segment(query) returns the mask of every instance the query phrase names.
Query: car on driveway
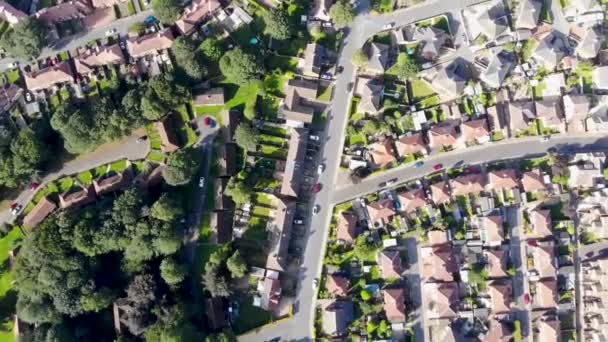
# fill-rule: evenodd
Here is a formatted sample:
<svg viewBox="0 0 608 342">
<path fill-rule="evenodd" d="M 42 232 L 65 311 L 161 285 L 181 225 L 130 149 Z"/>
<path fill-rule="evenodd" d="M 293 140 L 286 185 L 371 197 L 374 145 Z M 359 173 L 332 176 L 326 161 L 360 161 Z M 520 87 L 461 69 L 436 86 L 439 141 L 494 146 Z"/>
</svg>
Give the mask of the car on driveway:
<svg viewBox="0 0 608 342">
<path fill-rule="evenodd" d="M 443 165 L 441 164 L 437 164 L 433 166 L 433 170 L 437 171 L 442 169 L 443 167 Z"/>
<path fill-rule="evenodd" d="M 309 139 L 313 141 L 317 141 L 317 143 L 320 139 L 321 138 L 317 135 L 309 135 Z"/>
<path fill-rule="evenodd" d="M 320 75 L 320 78 L 324 80 L 330 80 L 332 79 L 332 75 L 328 73 L 324 73 Z"/>
<path fill-rule="evenodd" d="M 114 28 L 112 28 L 108 30 L 105 33 L 106 36 L 111 36 L 115 34 L 116 34 L 117 30 Z"/>
<path fill-rule="evenodd" d="M 23 207 L 21 204 L 15 202 L 10 205 L 10 211 L 13 216 L 16 216 L 22 211 Z"/>
<path fill-rule="evenodd" d="M 205 183 L 205 179 L 204 177 L 200 177 L 199 180 L 199 187 L 202 188 L 204 187 Z"/>
<path fill-rule="evenodd" d="M 301 218 L 298 218 L 294 219 L 293 223 L 297 225 L 302 225 L 304 224 L 304 220 Z"/>
<path fill-rule="evenodd" d="M 323 164 L 319 164 L 317 170 L 317 172 L 319 175 L 322 174 L 325 169 L 325 165 Z"/>
<path fill-rule="evenodd" d="M 320 206 L 321 205 L 317 204 L 313 207 L 313 215 L 317 215 L 320 211 Z"/>
<path fill-rule="evenodd" d="M 214 128 L 215 126 L 215 120 L 214 120 L 210 117 L 206 116 L 203 121 L 204 125 L 209 127 Z"/>
<path fill-rule="evenodd" d="M 424 164 L 424 162 L 422 161 L 417 161 L 414 165 L 415 168 L 419 168 L 423 166 Z"/>
</svg>

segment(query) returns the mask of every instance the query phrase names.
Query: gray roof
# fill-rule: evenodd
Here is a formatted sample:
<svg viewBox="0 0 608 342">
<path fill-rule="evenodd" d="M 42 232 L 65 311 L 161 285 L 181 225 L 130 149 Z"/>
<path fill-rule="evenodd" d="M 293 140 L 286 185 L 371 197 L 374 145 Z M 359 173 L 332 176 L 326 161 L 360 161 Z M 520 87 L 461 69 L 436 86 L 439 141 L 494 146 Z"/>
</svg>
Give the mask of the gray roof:
<svg viewBox="0 0 608 342">
<path fill-rule="evenodd" d="M 582 41 L 578 44 L 576 51 L 578 55 L 582 58 L 590 59 L 596 57 L 599 51 L 604 40 L 604 36 L 594 28 L 590 28 L 586 30 L 586 34 Z"/>
<path fill-rule="evenodd" d="M 464 71 L 465 66 L 461 63 L 454 61 L 446 67 L 442 66 L 437 67 L 434 76 L 427 80 L 430 86 L 441 96 L 456 96 L 460 95 L 466 86 L 465 69 Z"/>
<path fill-rule="evenodd" d="M 533 54 L 533 57 L 543 63 L 549 69 L 554 69 L 567 54 L 568 47 L 567 38 L 555 31 L 553 31 L 541 40 L 538 45 Z"/>
<path fill-rule="evenodd" d="M 267 257 L 266 268 L 278 271 L 283 271 L 287 265 L 286 261 L 288 252 L 288 248 L 291 237 L 292 226 L 296 207 L 296 202 L 280 199 L 276 200 L 275 216 L 271 225 L 268 229 L 269 232 L 268 237 L 269 252 Z"/>
<path fill-rule="evenodd" d="M 349 325 L 353 320 L 354 317 L 353 312 L 353 304 L 351 301 L 335 300 L 319 300 L 319 304 L 321 307 L 323 315 L 322 321 L 323 325 L 323 330 L 326 334 L 334 336 L 346 333 Z"/>
<path fill-rule="evenodd" d="M 594 7 L 598 6 L 598 2 L 595 0 L 576 0 L 572 2 L 572 5 L 581 13 L 585 13 L 590 11 L 595 8 Z"/>
<path fill-rule="evenodd" d="M 378 112 L 381 108 L 380 104 L 384 86 L 378 83 L 374 79 L 369 79 L 359 78 L 359 82 L 362 82 L 357 86 L 358 94 L 360 95 L 361 99 L 357 107 L 358 112 L 362 112 L 372 114 Z"/>
<path fill-rule="evenodd" d="M 372 42 L 369 48 L 369 55 L 368 53 L 369 59 L 367 69 L 372 71 L 383 72 L 387 69 L 388 65 L 388 58 L 389 46 L 384 44 Z"/>
<path fill-rule="evenodd" d="M 411 25 L 409 30 L 406 33 L 409 41 L 414 41 L 420 43 L 420 54 L 427 59 L 435 59 L 439 53 L 441 48 L 445 43 L 447 36 L 443 30 L 431 26 L 421 27 Z"/>
<path fill-rule="evenodd" d="M 528 29 L 532 29 L 536 27 L 538 22 L 542 6 L 542 2 L 537 0 L 523 0 L 520 4 L 518 13 L 515 22 L 515 26 L 517 29 L 522 28 Z"/>
<path fill-rule="evenodd" d="M 513 54 L 503 50 L 496 54 L 495 54 L 485 70 L 480 76 L 480 79 L 486 83 L 489 86 L 493 88 L 499 88 L 509 72 L 512 70 L 515 65 L 515 59 Z"/>
<path fill-rule="evenodd" d="M 495 39 L 508 29 L 508 28 L 505 16 L 497 17 L 491 15 L 490 11 L 482 11 L 476 19 L 477 23 L 479 24 L 480 30 L 485 36 L 491 40 Z"/>
</svg>

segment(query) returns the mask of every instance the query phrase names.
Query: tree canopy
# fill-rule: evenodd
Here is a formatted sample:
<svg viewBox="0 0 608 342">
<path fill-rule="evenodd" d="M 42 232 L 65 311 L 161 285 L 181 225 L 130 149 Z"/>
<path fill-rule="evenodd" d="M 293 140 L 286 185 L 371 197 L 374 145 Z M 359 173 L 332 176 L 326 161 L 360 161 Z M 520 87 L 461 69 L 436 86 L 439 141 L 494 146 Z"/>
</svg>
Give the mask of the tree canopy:
<svg viewBox="0 0 608 342">
<path fill-rule="evenodd" d="M 187 148 L 176 151 L 167 158 L 166 166 L 163 170 L 163 176 L 166 182 L 171 185 L 182 185 L 190 182 L 200 166 L 200 159 L 195 149 Z"/>
<path fill-rule="evenodd" d="M 8 127 L 4 132 L 4 142 L 0 141 L 0 172 L 0 185 L 12 188 L 16 187 L 28 181 L 36 171 L 47 160 L 47 148 L 34 132 L 28 129 L 21 130 L 15 135 Z"/>
<path fill-rule="evenodd" d="M 243 182 L 245 181 L 240 180 L 233 176 L 229 181 L 225 190 L 224 194 L 232 199 L 237 205 L 241 205 L 250 202 L 252 193 L 253 193 L 251 189 Z"/>
<path fill-rule="evenodd" d="M 172 50 L 176 60 L 178 77 L 184 80 L 188 83 L 195 83 L 200 82 L 207 73 L 207 70 L 202 61 L 202 56 L 199 52 L 194 42 L 188 36 L 179 36 L 174 42 L 172 46 Z"/>
<path fill-rule="evenodd" d="M 397 76 L 400 80 L 404 82 L 411 79 L 415 77 L 418 71 L 418 67 L 416 63 L 405 53 L 400 53 L 398 56 L 397 62 L 395 66 Z"/>
<path fill-rule="evenodd" d="M 42 23 L 39 20 L 32 17 L 26 17 L 21 19 L 18 23 L 4 33 L 0 41 L 0 45 L 6 50 L 9 55 L 16 58 L 32 59 L 38 56 L 46 44 L 46 29 Z"/>
<path fill-rule="evenodd" d="M 354 19 L 354 12 L 352 4 L 347 0 L 338 0 L 332 5 L 330 9 L 329 14 L 333 21 L 335 25 L 339 28 L 344 27 L 350 24 Z"/>
<path fill-rule="evenodd" d="M 265 72 L 263 64 L 257 59 L 255 55 L 248 53 L 238 47 L 225 53 L 221 58 L 219 62 L 220 69 L 223 75 L 229 80 L 238 84 L 247 84 L 259 79 L 261 75 Z"/>
<path fill-rule="evenodd" d="M 152 0 L 152 7 L 154 14 L 162 23 L 167 24 L 172 24 L 180 17 L 181 11 L 180 2 L 177 0 Z"/>
<path fill-rule="evenodd" d="M 161 276 L 166 283 L 171 286 L 177 285 L 183 281 L 186 276 L 187 271 L 184 265 L 177 262 L 174 257 L 165 257 L 161 263 L 159 269 L 160 267 Z"/>
<path fill-rule="evenodd" d="M 284 9 L 282 7 L 278 7 L 267 11 L 264 15 L 265 29 L 265 33 L 269 35 L 273 38 L 279 40 L 285 40 L 291 37 L 291 28 L 288 16 Z"/>
<path fill-rule="evenodd" d="M 252 126 L 246 123 L 240 123 L 235 130 L 235 140 L 237 145 L 245 150 L 245 151 L 252 152 L 256 150 L 258 141 L 258 137 L 256 132 Z"/>
<path fill-rule="evenodd" d="M 148 81 L 143 91 L 141 102 L 141 108 L 144 117 L 150 120 L 157 120 L 166 114 L 171 110 L 183 105 L 191 98 L 190 90 L 186 87 L 176 82 L 170 77 L 163 75 L 159 75 Z"/>
<path fill-rule="evenodd" d="M 170 222 L 177 219 L 184 217 L 184 211 L 183 206 L 179 198 L 174 194 L 165 193 L 160 196 L 160 198 L 152 205 L 150 215 L 158 220 Z"/>
<path fill-rule="evenodd" d="M 231 257 L 227 259 L 226 265 L 231 274 L 233 278 L 240 278 L 246 275 L 247 271 L 247 265 L 244 258 L 243 258 L 238 250 L 233 253 Z"/>
<path fill-rule="evenodd" d="M 224 53 L 224 49 L 220 41 L 213 37 L 209 37 L 203 41 L 199 47 L 199 49 L 205 59 L 211 62 L 218 62 Z"/>
</svg>

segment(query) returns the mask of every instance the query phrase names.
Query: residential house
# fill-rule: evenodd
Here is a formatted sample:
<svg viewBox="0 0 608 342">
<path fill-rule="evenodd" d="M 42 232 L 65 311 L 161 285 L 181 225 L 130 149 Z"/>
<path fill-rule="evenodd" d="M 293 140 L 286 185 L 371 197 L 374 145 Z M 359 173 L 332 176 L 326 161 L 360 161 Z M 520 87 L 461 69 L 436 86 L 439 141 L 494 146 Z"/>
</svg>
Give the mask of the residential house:
<svg viewBox="0 0 608 342">
<path fill-rule="evenodd" d="M 389 67 L 389 45 L 373 42 L 369 44 L 367 49 L 368 61 L 366 68 L 367 72 L 374 74 L 382 75 Z"/>
<path fill-rule="evenodd" d="M 495 40 L 504 34 L 508 33 L 509 28 L 505 8 L 501 1 L 492 1 L 468 7 L 463 12 L 463 17 L 467 22 L 467 27 L 470 39 L 474 40 L 483 35 L 487 40 L 491 41 Z"/>
<path fill-rule="evenodd" d="M 470 144 L 471 143 L 482 144 L 486 143 L 490 141 L 490 133 L 486 119 L 479 119 L 475 120 L 470 120 L 462 123 L 460 127 L 461 127 L 462 132 L 465 142 Z"/>
<path fill-rule="evenodd" d="M 499 319 L 490 319 L 488 330 L 485 334 L 483 339 L 484 341 L 503 342 L 510 342 L 512 339 L 513 333 L 509 323 L 502 321 L 497 320 Z"/>
<path fill-rule="evenodd" d="M 98 47 L 88 50 L 74 59 L 76 70 L 80 75 L 89 75 L 95 72 L 95 70 L 99 67 L 110 64 L 115 65 L 123 64 L 125 61 L 122 49 L 116 44 L 110 46 Z"/>
<path fill-rule="evenodd" d="M 23 18 L 27 17 L 27 14 L 17 9 L 7 2 L 3 1 L 0 1 L 0 19 L 8 23 L 12 26 L 17 24 Z"/>
<path fill-rule="evenodd" d="M 493 315 L 507 314 L 511 311 L 513 299 L 513 292 L 512 285 L 510 280 L 495 280 L 488 283 L 487 294 L 489 298 L 489 305 L 486 306 L 490 308 Z"/>
<path fill-rule="evenodd" d="M 318 82 L 306 79 L 292 79 L 288 81 L 285 91 L 286 95 L 279 108 L 279 114 L 285 119 L 288 126 L 295 127 L 302 127 L 306 124 L 312 123 L 313 117 L 316 110 L 319 110 L 319 105 L 316 101 Z"/>
<path fill-rule="evenodd" d="M 604 182 L 603 172 L 606 161 L 606 154 L 602 152 L 589 152 L 587 153 L 578 153 L 569 161 L 568 170 L 569 172 L 568 185 L 573 188 L 593 188 Z"/>
<path fill-rule="evenodd" d="M 202 93 L 194 96 L 193 99 L 193 104 L 196 106 L 222 106 L 225 104 L 224 89 L 221 87 L 211 88 L 206 90 Z"/>
<path fill-rule="evenodd" d="M 542 8 L 542 1 L 536 0 L 522 0 L 519 4 L 517 11 L 517 15 L 515 19 L 515 25 L 514 25 L 516 29 L 525 29 L 532 30 L 537 26 L 539 18 Z"/>
<path fill-rule="evenodd" d="M 534 283 L 536 288 L 536 291 L 533 297 L 532 304 L 532 309 L 556 309 L 558 306 L 557 296 L 558 298 L 557 285 L 555 278 L 547 278 Z"/>
<path fill-rule="evenodd" d="M 535 323 L 535 327 L 533 328 L 534 336 L 534 341 L 559 341 L 561 336 L 560 329 L 560 321 L 553 319 L 541 319 Z"/>
<path fill-rule="evenodd" d="M 176 26 L 183 35 L 190 35 L 196 29 L 197 25 L 213 15 L 213 13 L 221 7 L 219 0 L 194 0 L 190 5 L 184 8 L 182 15 L 175 23 Z"/>
<path fill-rule="evenodd" d="M 232 32 L 236 30 L 243 25 L 249 25 L 253 21 L 253 17 L 248 13 L 240 7 L 233 3 L 223 10 L 218 11 L 216 17 L 223 25 L 226 29 Z"/>
<path fill-rule="evenodd" d="M 134 58 L 140 58 L 158 54 L 162 50 L 170 49 L 174 41 L 174 37 L 170 29 L 165 29 L 163 31 L 152 33 L 139 37 L 135 37 L 127 39 L 127 49 L 130 56 Z"/>
<path fill-rule="evenodd" d="M 509 125 L 511 136 L 514 136 L 517 132 L 521 131 L 526 130 L 536 117 L 535 107 L 535 103 L 531 101 L 514 101 L 507 104 L 506 109 Z"/>
<path fill-rule="evenodd" d="M 116 19 L 116 13 L 113 7 L 106 7 L 108 8 L 95 9 L 89 14 L 82 18 L 81 23 L 84 28 L 90 30 L 96 29 L 103 28 L 113 23 Z"/>
<path fill-rule="evenodd" d="M 63 209 L 68 209 L 83 206 L 90 203 L 95 202 L 96 196 L 93 186 L 88 186 L 86 187 L 82 186 L 78 188 L 74 188 L 70 189 L 63 193 L 59 195 L 60 207 Z"/>
<path fill-rule="evenodd" d="M 426 60 L 433 61 L 437 59 L 440 55 L 443 47 L 449 38 L 449 35 L 443 30 L 433 26 L 420 26 L 413 24 L 403 29 L 395 30 L 394 34 L 397 38 L 397 44 L 417 44 L 417 50 L 420 56 Z M 402 37 L 404 39 L 398 39 L 398 37 Z"/>
<path fill-rule="evenodd" d="M 348 212 L 341 212 L 338 216 L 337 220 L 336 233 L 337 240 L 347 244 L 354 242 L 358 234 L 357 222 L 357 218 L 355 214 Z"/>
<path fill-rule="evenodd" d="M 433 246 L 444 245 L 449 242 L 448 236 L 447 232 L 439 229 L 432 229 L 434 230 L 429 230 L 427 233 L 427 245 L 429 246 Z"/>
<path fill-rule="evenodd" d="M 486 64 L 477 64 L 481 66 L 481 72 L 479 76 L 480 80 L 484 82 L 489 88 L 497 89 L 501 87 L 506 77 L 516 65 L 516 60 L 514 55 L 506 51 L 503 50 L 492 55 L 488 63 Z"/>
<path fill-rule="evenodd" d="M 390 165 L 397 160 L 394 153 L 393 142 L 391 138 L 385 138 L 384 141 L 375 143 L 368 145 L 368 153 L 370 157 L 372 162 L 376 168 L 381 168 L 386 167 Z"/>
<path fill-rule="evenodd" d="M 470 194 L 477 194 L 483 192 L 485 185 L 485 181 L 482 174 L 471 173 L 473 174 L 463 175 L 450 180 L 450 186 L 452 190 L 452 196 L 466 196 Z"/>
<path fill-rule="evenodd" d="M 361 113 L 374 114 L 378 113 L 382 108 L 382 99 L 384 92 L 384 86 L 375 79 L 367 77 L 358 77 L 357 80 L 356 94 L 361 98 L 357 105 L 357 112 Z"/>
<path fill-rule="evenodd" d="M 296 203 L 292 201 L 282 199 L 278 199 L 276 202 L 275 216 L 269 228 L 266 229 L 269 231 L 268 237 L 269 251 L 265 268 L 278 271 L 283 271 L 287 265 L 288 248 L 291 237 L 292 226 L 296 209 Z"/>
<path fill-rule="evenodd" d="M 97 195 L 102 195 L 124 189 L 132 184 L 133 180 L 133 173 L 130 164 L 124 171 L 120 172 L 110 172 L 93 181 L 93 186 Z"/>
<path fill-rule="evenodd" d="M 395 141 L 395 145 L 398 153 L 400 157 L 404 157 L 410 155 L 427 155 L 428 153 L 427 147 L 422 134 L 420 133 L 416 133 L 409 135 L 404 135 L 400 137 Z"/>
<path fill-rule="evenodd" d="M 579 227 L 593 234 L 599 239 L 604 239 L 608 238 L 608 217 L 608 189 L 597 189 L 589 194 L 591 195 L 579 199 L 576 210 L 578 217 Z"/>
<path fill-rule="evenodd" d="M 438 94 L 442 102 L 448 102 L 456 99 L 460 97 L 466 86 L 466 65 L 458 61 L 454 61 L 446 66 L 442 65 L 420 72 L 419 75 L 424 82 L 436 93 Z"/>
<path fill-rule="evenodd" d="M 395 250 L 382 250 L 377 253 L 376 257 L 376 261 L 380 268 L 381 274 L 383 279 L 389 279 L 400 278 L 403 271 L 402 263 L 401 261 L 400 252 Z"/>
<path fill-rule="evenodd" d="M 281 189 L 281 194 L 285 196 L 297 197 L 300 189 L 301 181 L 303 170 L 304 159 L 306 152 L 306 148 L 308 141 L 308 129 L 300 128 L 291 128 L 290 133 L 289 146 L 286 160 Z"/>
<path fill-rule="evenodd" d="M 125 2 L 122 0 L 92 0 L 91 3 L 92 6 L 96 8 L 103 8 L 112 7 L 115 5 L 120 5 L 118 4 Z"/>
<path fill-rule="evenodd" d="M 604 35 L 598 30 L 600 29 L 594 27 L 582 28 L 575 26 L 574 27 L 580 30 L 571 29 L 571 37 L 574 30 L 574 38 L 578 41 L 578 45 L 575 51 L 578 56 L 583 59 L 593 59 L 596 57 L 600 50 L 604 40 Z M 583 32 L 576 32 L 581 31 Z"/>
<path fill-rule="evenodd" d="M 72 83 L 74 79 L 70 66 L 68 62 L 61 62 L 57 64 L 38 71 L 36 71 L 24 74 L 24 78 L 27 89 L 34 92 L 47 89 L 57 85 L 68 83 Z"/>
<path fill-rule="evenodd" d="M 478 227 L 480 232 L 480 236 L 484 246 L 500 246 L 504 240 L 504 234 L 503 221 L 502 216 L 496 215 L 491 216 L 483 217 L 477 217 L 473 219 L 474 224 Z"/>
<path fill-rule="evenodd" d="M 546 185 L 544 181 L 542 172 L 538 167 L 528 172 L 524 172 L 521 179 L 521 183 L 524 191 L 527 192 L 533 193 L 537 192 L 546 191 Z"/>
<path fill-rule="evenodd" d="M 374 227 L 380 227 L 385 225 L 389 223 L 392 218 L 396 213 L 394 209 L 393 200 L 386 198 L 369 204 L 366 206 L 370 222 L 372 223 Z"/>
<path fill-rule="evenodd" d="M 29 213 L 25 216 L 23 220 L 23 224 L 26 228 L 31 229 L 35 228 L 39 224 L 47 217 L 56 209 L 57 205 L 53 202 L 46 196 L 43 196 L 40 200 Z"/>
<path fill-rule="evenodd" d="M 401 205 L 400 210 L 407 213 L 411 213 L 416 211 L 418 209 L 427 206 L 427 201 L 425 193 L 423 189 L 419 188 L 414 190 L 406 191 L 397 193 L 397 197 Z"/>
<path fill-rule="evenodd" d="M 322 328 L 324 333 L 330 336 L 338 336 L 346 334 L 349 326 L 354 319 L 354 313 L 353 304 L 351 301 L 339 300 L 333 300 L 319 300 L 318 303 L 321 308 L 322 316 Z"/>
<path fill-rule="evenodd" d="M 603 256 L 598 258 L 593 258 L 589 260 L 583 260 L 582 264 L 581 281 L 581 292 L 582 296 L 581 307 L 581 313 L 584 319 L 582 321 L 582 329 L 585 336 L 585 340 L 594 341 L 600 341 L 608 335 L 608 327 L 606 307 L 608 303 L 608 298 L 606 295 L 606 289 L 605 285 L 608 280 L 608 260 Z"/>
<path fill-rule="evenodd" d="M 84 0 L 71 0 L 52 6 L 43 8 L 34 14 L 35 17 L 47 26 L 51 27 L 59 23 L 73 19 L 80 19 L 92 13 L 94 9 L 90 6 L 88 2 Z"/>
<path fill-rule="evenodd" d="M 459 122 L 456 120 L 445 120 L 431 127 L 428 132 L 428 136 L 429 144 L 432 149 L 440 149 L 445 148 L 456 149 L 464 146 L 464 140 L 460 131 Z"/>
<path fill-rule="evenodd" d="M 487 190 L 493 190 L 499 192 L 516 188 L 520 185 L 517 179 L 517 175 L 515 169 L 503 169 L 501 170 L 495 170 L 488 172 L 488 182 L 486 186 Z"/>
<path fill-rule="evenodd" d="M 593 69 L 592 74 L 592 79 L 593 87 L 598 90 L 604 90 L 602 91 L 608 90 L 608 66 L 598 66 Z"/>
<path fill-rule="evenodd" d="M 314 43 L 309 43 L 306 47 L 304 52 L 304 56 L 301 67 L 302 72 L 301 73 L 305 76 L 317 78 L 321 74 L 321 70 L 325 56 L 325 49 L 322 45 Z"/>
<path fill-rule="evenodd" d="M 404 323 L 406 319 L 405 312 L 405 292 L 403 288 L 389 288 L 382 290 L 382 292 L 384 303 L 383 307 L 387 318 L 390 323 Z"/>
<path fill-rule="evenodd" d="M 350 288 L 350 282 L 348 278 L 338 275 L 332 274 L 328 274 L 326 280 L 326 288 L 330 295 L 337 297 L 343 297 L 347 296 Z"/>
<path fill-rule="evenodd" d="M 601 24 L 604 17 L 603 12 L 603 8 L 597 0 L 581 0 L 565 4 L 563 10 L 563 14 L 566 19 L 571 22 L 589 27 Z"/>
<path fill-rule="evenodd" d="M 552 226 L 552 222 L 549 210 L 535 209 L 529 212 L 529 217 L 530 225 L 528 235 L 529 238 L 540 239 L 548 238 L 553 236 Z"/>
<path fill-rule="evenodd" d="M 588 116 L 584 123 L 587 126 L 585 127 L 587 131 L 608 131 L 608 105 L 605 103 L 601 103 L 594 107 L 588 112 Z"/>
<path fill-rule="evenodd" d="M 569 44 L 566 36 L 555 30 L 541 38 L 536 48 L 533 52 L 532 57 L 540 65 L 544 66 L 549 70 L 553 70 L 561 63 L 563 58 L 567 55 L 569 48 Z"/>
<path fill-rule="evenodd" d="M 565 132 L 565 127 L 563 111 L 561 105 L 559 98 L 555 98 L 535 102 L 535 105 L 537 117 L 542 123 L 543 127 L 548 128 L 561 133 Z"/>
<path fill-rule="evenodd" d="M 562 98 L 564 107 L 564 114 L 566 122 L 568 122 L 568 132 L 586 132 L 586 120 L 590 110 L 590 99 L 586 95 L 580 94 L 573 94 L 571 95 L 567 95 Z"/>
<path fill-rule="evenodd" d="M 176 151 L 179 147 L 178 142 L 173 125 L 173 117 L 171 113 L 153 124 L 159 135 L 161 142 L 161 151 L 165 153 L 170 153 Z"/>
<path fill-rule="evenodd" d="M 554 245 L 552 241 L 551 241 L 540 244 L 532 245 L 526 245 L 528 258 L 533 264 L 528 266 L 529 272 L 534 274 L 534 276 L 541 279 L 546 278 L 555 278 L 557 270 L 555 260 Z"/>
<path fill-rule="evenodd" d="M 459 329 L 453 326 L 455 321 L 451 318 L 446 318 L 444 319 L 433 319 L 428 321 L 430 322 L 425 322 L 425 329 L 429 328 L 428 329 L 429 342 L 457 342 L 455 331 Z"/>
<path fill-rule="evenodd" d="M 419 260 L 421 263 L 420 275 L 425 281 L 444 282 L 454 281 L 453 274 L 459 271 L 456 258 L 451 246 L 447 245 L 440 246 L 424 247 L 420 248 L 420 256 Z"/>
<path fill-rule="evenodd" d="M 508 249 L 504 248 L 498 249 L 484 249 L 483 252 L 484 259 L 486 260 L 487 269 L 489 278 L 500 278 L 508 276 L 507 270 L 508 260 L 509 260 L 508 253 Z"/>
<path fill-rule="evenodd" d="M 431 196 L 434 203 L 438 205 L 449 202 L 451 199 L 450 193 L 449 186 L 447 182 L 438 182 L 430 185 Z"/>
<path fill-rule="evenodd" d="M 458 285 L 456 282 L 436 283 L 427 283 L 422 284 L 422 297 L 425 311 L 424 319 L 455 318 L 457 315 L 460 298 Z"/>
<path fill-rule="evenodd" d="M 259 297 L 254 298 L 254 306 L 257 306 L 267 311 L 275 311 L 278 309 L 281 297 L 282 288 L 279 280 L 274 278 L 266 277 L 258 280 L 257 290 Z"/>
</svg>

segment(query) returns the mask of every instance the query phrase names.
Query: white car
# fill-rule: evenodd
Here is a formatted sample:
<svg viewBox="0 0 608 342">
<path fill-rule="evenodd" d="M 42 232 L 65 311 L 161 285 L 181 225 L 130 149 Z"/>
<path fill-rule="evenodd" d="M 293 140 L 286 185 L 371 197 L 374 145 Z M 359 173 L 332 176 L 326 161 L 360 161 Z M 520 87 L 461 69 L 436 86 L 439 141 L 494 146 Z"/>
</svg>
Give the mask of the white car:
<svg viewBox="0 0 608 342">
<path fill-rule="evenodd" d="M 311 135 L 310 134 L 309 139 L 313 141 L 317 141 L 317 143 L 320 139 L 321 138 L 317 135 Z"/>
<path fill-rule="evenodd" d="M 551 138 L 551 136 L 549 135 L 547 135 L 543 137 L 542 141 L 545 142 L 549 141 Z"/>
<path fill-rule="evenodd" d="M 204 187 L 205 183 L 205 179 L 204 177 L 200 177 L 199 180 L 199 187 L 202 188 Z"/>
<path fill-rule="evenodd" d="M 19 64 L 19 61 L 14 61 L 16 62 L 13 62 L 9 64 L 9 68 L 18 68 Z"/>
<path fill-rule="evenodd" d="M 19 204 L 17 204 L 11 207 L 10 211 L 13 216 L 18 216 L 21 211 L 22 211 L 23 207 L 23 205 Z"/>
<path fill-rule="evenodd" d="M 113 35 L 118 31 L 114 28 L 107 30 L 105 33 L 106 36 L 108 37 Z"/>
<path fill-rule="evenodd" d="M 313 215 L 317 215 L 319 213 L 320 209 L 320 205 L 316 204 L 313 208 Z"/>
<path fill-rule="evenodd" d="M 319 175 L 322 174 L 325 168 L 324 164 L 319 164 L 317 171 Z"/>
<path fill-rule="evenodd" d="M 313 291 L 314 289 L 315 291 L 318 286 L 319 281 L 318 278 L 314 278 L 312 284 Z"/>
<path fill-rule="evenodd" d="M 388 30 L 393 28 L 394 26 L 395 28 L 395 23 L 393 22 L 386 24 L 383 26 L 383 30 Z"/>
</svg>

